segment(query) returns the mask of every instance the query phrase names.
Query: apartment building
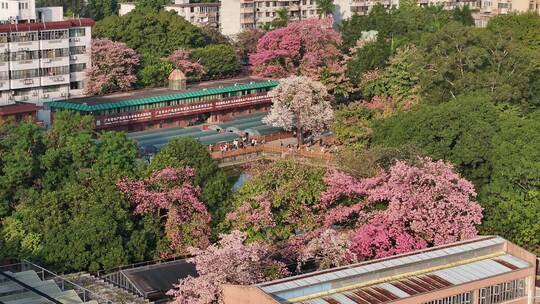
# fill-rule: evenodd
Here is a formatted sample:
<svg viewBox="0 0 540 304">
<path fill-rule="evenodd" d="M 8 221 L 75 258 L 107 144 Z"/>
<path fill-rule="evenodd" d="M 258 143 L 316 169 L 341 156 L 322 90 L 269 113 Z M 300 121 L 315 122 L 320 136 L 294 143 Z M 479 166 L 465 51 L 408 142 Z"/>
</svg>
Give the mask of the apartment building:
<svg viewBox="0 0 540 304">
<path fill-rule="evenodd" d="M 314 304 L 391 304 L 533 304 L 535 298 L 536 256 L 500 237 L 494 236 L 484 236 L 478 238 L 399 255 L 291 277 L 250 286 L 223 285 L 224 304 L 277 304 L 281 303 Z"/>
<path fill-rule="evenodd" d="M 174 0 L 174 3 L 164 7 L 165 10 L 175 12 L 191 23 L 198 26 L 207 26 L 215 28 L 219 28 L 220 8 L 220 2 L 210 3 L 189 3 L 189 0 Z M 135 9 L 137 3 L 129 2 L 129 3 L 120 3 L 119 15 L 121 16 L 130 12 Z"/>
<path fill-rule="evenodd" d="M 318 14 L 315 0 L 269 1 L 265 0 L 222 0 L 220 26 L 222 34 L 229 36 L 233 36 L 245 29 L 262 27 L 265 23 L 272 22 L 277 16 L 277 10 L 282 9 L 287 9 L 291 21 L 299 20 L 317 16 Z"/>
<path fill-rule="evenodd" d="M 33 103 L 39 105 L 49 101 L 83 95 L 84 71 L 90 64 L 90 57 L 88 53 L 91 40 L 91 28 L 95 22 L 90 19 L 76 19 L 64 20 L 61 7 L 35 9 L 33 0 L 7 1 L 1 0 L 0 5 L 0 15 L 5 18 L 0 26 L 0 105 L 8 105 L 20 102 Z M 13 8 L 20 10 L 17 14 Z"/>
<path fill-rule="evenodd" d="M 540 13 L 540 0 L 479 0 L 479 8 L 477 12 L 473 14 L 475 20 L 476 26 L 481 27 L 485 27 L 491 18 L 498 15 L 503 14 L 516 13 L 533 12 Z"/>
</svg>

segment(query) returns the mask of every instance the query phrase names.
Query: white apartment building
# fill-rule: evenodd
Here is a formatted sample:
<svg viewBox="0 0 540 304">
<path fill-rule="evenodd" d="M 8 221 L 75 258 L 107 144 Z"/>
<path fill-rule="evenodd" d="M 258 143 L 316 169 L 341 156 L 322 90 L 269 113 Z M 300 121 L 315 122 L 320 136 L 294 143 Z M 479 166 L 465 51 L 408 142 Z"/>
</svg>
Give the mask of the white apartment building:
<svg viewBox="0 0 540 304">
<path fill-rule="evenodd" d="M 46 8 L 34 8 L 34 0 L 8 1 L 0 0 L 0 15 L 3 19 L 0 28 L 0 106 L 14 104 L 18 102 L 34 103 L 41 106 L 45 102 L 83 95 L 84 70 L 90 65 L 89 51 L 91 40 L 91 28 L 95 22 L 90 19 L 77 19 L 63 20 L 62 7 Z"/>
<path fill-rule="evenodd" d="M 480 4 L 479 11 L 473 14 L 475 20 L 476 26 L 481 27 L 485 27 L 489 21 L 491 17 L 501 14 L 518 13 L 531 12 L 535 12 L 540 14 L 540 0 L 480 0 Z"/>
<path fill-rule="evenodd" d="M 310 18 L 318 16 L 317 8 L 315 0 L 297 0 L 285 1 L 281 0 L 277 1 L 259 0 L 222 0 L 220 16 L 220 25 L 221 33 L 228 36 L 234 36 L 245 29 L 261 27 L 266 23 L 270 22 L 277 17 L 277 9 L 287 9 L 291 21 Z"/>
<path fill-rule="evenodd" d="M 174 3 L 164 7 L 165 10 L 175 12 L 191 23 L 198 26 L 208 26 L 216 28 L 219 28 L 220 8 L 220 2 L 212 3 L 189 3 L 189 0 L 174 0 Z M 136 8 L 136 4 L 132 2 L 120 4 L 119 15 L 121 16 L 127 14 Z"/>
</svg>

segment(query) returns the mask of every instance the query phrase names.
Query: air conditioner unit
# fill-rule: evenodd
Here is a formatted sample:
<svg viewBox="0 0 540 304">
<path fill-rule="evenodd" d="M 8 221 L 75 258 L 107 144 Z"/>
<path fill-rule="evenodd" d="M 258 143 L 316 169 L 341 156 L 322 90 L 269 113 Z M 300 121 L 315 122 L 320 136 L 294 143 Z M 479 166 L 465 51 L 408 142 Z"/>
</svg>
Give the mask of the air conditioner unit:
<svg viewBox="0 0 540 304">
<path fill-rule="evenodd" d="M 52 61 L 52 59 L 46 59 L 45 62 L 47 63 L 51 63 Z"/>
<path fill-rule="evenodd" d="M 29 97 L 27 96 L 23 96 L 22 100 L 25 101 L 29 100 Z"/>
<path fill-rule="evenodd" d="M 43 94 L 43 98 L 49 98 L 49 94 Z"/>
<path fill-rule="evenodd" d="M 66 93 L 61 93 L 61 97 L 66 97 L 69 95 Z"/>
<path fill-rule="evenodd" d="M 77 60 L 77 56 L 73 55 L 71 56 L 71 60 Z"/>
</svg>

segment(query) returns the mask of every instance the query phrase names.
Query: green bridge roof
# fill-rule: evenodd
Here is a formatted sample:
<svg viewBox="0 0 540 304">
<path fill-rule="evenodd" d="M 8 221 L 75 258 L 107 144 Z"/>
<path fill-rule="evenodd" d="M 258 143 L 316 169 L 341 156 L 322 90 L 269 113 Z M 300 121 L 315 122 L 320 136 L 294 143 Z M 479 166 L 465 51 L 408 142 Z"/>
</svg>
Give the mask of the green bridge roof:
<svg viewBox="0 0 540 304">
<path fill-rule="evenodd" d="M 268 80 L 268 81 L 230 86 L 219 88 L 208 89 L 196 91 L 180 93 L 176 94 L 159 96 L 137 99 L 121 101 L 90 105 L 73 101 L 72 102 L 66 101 L 59 101 L 47 103 L 51 108 L 60 108 L 88 112 L 104 110 L 146 104 L 150 104 L 159 102 L 205 96 L 219 94 L 234 92 L 244 90 L 256 89 L 277 86 L 280 82 L 273 80 Z"/>
</svg>

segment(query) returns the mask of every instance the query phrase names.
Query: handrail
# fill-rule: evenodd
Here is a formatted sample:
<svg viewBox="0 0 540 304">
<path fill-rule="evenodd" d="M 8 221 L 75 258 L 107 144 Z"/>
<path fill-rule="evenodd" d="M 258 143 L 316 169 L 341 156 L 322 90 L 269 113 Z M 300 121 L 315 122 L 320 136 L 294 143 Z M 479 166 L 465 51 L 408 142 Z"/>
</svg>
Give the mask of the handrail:
<svg viewBox="0 0 540 304">
<path fill-rule="evenodd" d="M 114 303 L 106 298 L 105 298 L 100 295 L 93 292 L 63 277 L 62 277 L 55 273 L 42 267 L 31 262 L 27 260 L 23 259 L 21 264 L 24 265 L 29 265 L 32 267 L 36 268 L 44 273 L 46 273 L 50 274 L 55 278 L 57 278 L 61 280 L 62 284 L 62 290 L 64 290 L 66 282 L 71 285 L 80 290 L 83 292 L 83 298 L 82 300 L 86 302 L 88 299 L 86 298 L 87 294 L 91 295 L 92 298 L 103 301 L 108 304 Z M 42 274 L 42 279 L 44 279 L 44 274 Z"/>
<path fill-rule="evenodd" d="M 293 148 L 280 147 L 269 145 L 258 145 L 254 146 L 250 146 L 233 150 L 221 152 L 215 152 L 211 155 L 216 159 L 221 159 L 244 155 L 256 153 L 279 153 L 283 155 L 293 156 L 297 156 L 311 158 L 315 158 L 330 161 L 334 159 L 334 156 L 330 153 L 325 152 L 307 151 L 303 149 L 298 150 Z"/>
<path fill-rule="evenodd" d="M 0 271 L 0 276 L 3 276 L 14 282 L 19 285 L 28 290 L 39 295 L 39 296 L 43 297 L 52 302 L 56 304 L 61 304 L 63 303 L 46 294 L 41 291 L 36 289 L 25 283 L 6 273 L 2 271 Z"/>
</svg>

